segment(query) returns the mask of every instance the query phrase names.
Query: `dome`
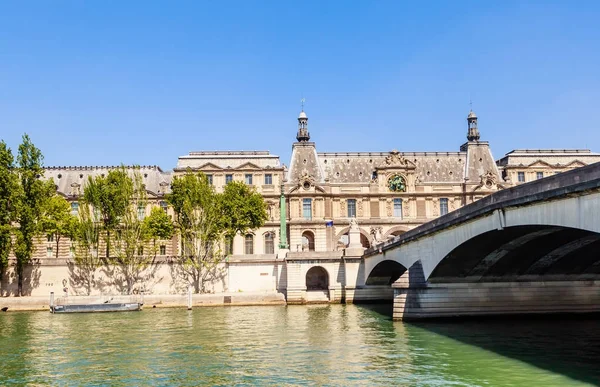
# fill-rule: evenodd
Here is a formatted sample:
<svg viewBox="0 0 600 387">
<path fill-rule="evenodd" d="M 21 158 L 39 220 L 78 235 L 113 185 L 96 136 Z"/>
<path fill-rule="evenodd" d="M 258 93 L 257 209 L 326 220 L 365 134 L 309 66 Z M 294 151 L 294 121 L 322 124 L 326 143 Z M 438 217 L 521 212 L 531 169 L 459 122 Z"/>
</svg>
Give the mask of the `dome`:
<svg viewBox="0 0 600 387">
<path fill-rule="evenodd" d="M 304 111 L 300 111 L 302 112 L 300 113 L 298 118 L 300 119 L 303 118 L 307 119 L 307 116 L 305 112 Z"/>
<path fill-rule="evenodd" d="M 471 110 L 467 118 L 477 118 L 476 114 Z"/>
</svg>

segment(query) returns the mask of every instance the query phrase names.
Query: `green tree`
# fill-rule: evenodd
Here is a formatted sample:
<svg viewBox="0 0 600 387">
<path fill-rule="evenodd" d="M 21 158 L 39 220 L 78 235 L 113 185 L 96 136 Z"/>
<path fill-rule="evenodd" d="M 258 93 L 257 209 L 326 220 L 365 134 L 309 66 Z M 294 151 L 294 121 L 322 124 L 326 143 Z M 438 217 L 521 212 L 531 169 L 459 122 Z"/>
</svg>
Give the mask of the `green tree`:
<svg viewBox="0 0 600 387">
<path fill-rule="evenodd" d="M 217 194 L 204 174 L 188 171 L 185 175 L 174 178 L 171 187 L 171 193 L 167 195 L 167 199 L 174 209 L 176 229 L 179 234 L 181 243 L 181 252 L 179 259 L 184 275 L 193 287 L 196 293 L 204 292 L 207 281 L 215 278 L 219 264 L 223 261 L 224 257 L 220 248 L 224 237 L 231 237 L 238 232 L 242 232 L 262 226 L 267 217 L 265 205 L 262 197 L 242 183 L 229 183 L 223 194 Z"/>
<path fill-rule="evenodd" d="M 147 238 L 151 239 L 153 243 L 153 252 L 156 256 L 156 240 L 168 240 L 173 237 L 174 231 L 173 223 L 165 211 L 159 207 L 153 207 L 149 216 L 144 219 L 143 226 L 144 233 L 146 234 Z"/>
<path fill-rule="evenodd" d="M 220 195 L 221 203 L 221 217 L 224 229 L 229 236 L 233 236 L 238 233 L 243 235 L 249 230 L 255 229 L 262 226 L 268 217 L 266 205 L 262 196 L 243 182 L 234 181 L 227 184 L 222 195 Z"/>
<path fill-rule="evenodd" d="M 87 203 L 92 205 L 95 211 L 99 213 L 103 226 L 104 235 L 106 244 L 106 257 L 111 256 L 111 238 L 112 234 L 120 224 L 121 220 L 129 209 L 134 192 L 133 181 L 126 170 L 122 165 L 119 169 L 112 170 L 105 176 L 90 176 L 84 190 L 83 198 Z"/>
<path fill-rule="evenodd" d="M 78 222 L 77 218 L 71 214 L 71 208 L 69 202 L 63 197 L 55 193 L 45 204 L 40 224 L 42 232 L 49 235 L 53 235 L 56 243 L 56 258 L 59 258 L 59 244 L 62 237 L 66 237 L 73 238 L 76 231 L 77 223 Z"/>
<path fill-rule="evenodd" d="M 93 211 L 92 206 L 83 200 L 80 203 L 78 212 L 79 216 L 77 220 L 73 235 L 75 251 L 74 257 L 75 265 L 70 264 L 71 272 L 71 277 L 74 283 L 81 283 L 85 287 L 87 295 L 91 295 L 91 291 L 95 284 L 95 277 L 96 271 L 101 265 L 101 261 L 98 256 L 98 251 L 102 227 L 102 223 L 96 220 Z"/>
<path fill-rule="evenodd" d="M 23 277 L 25 264 L 30 263 L 34 245 L 34 237 L 39 235 L 40 230 L 39 226 L 45 204 L 55 191 L 54 181 L 43 181 L 43 156 L 41 152 L 31 141 L 26 133 L 22 139 L 23 143 L 19 145 L 17 160 L 17 168 L 20 186 L 18 192 L 17 221 L 15 254 L 16 258 L 16 269 L 18 281 L 18 296 L 23 295 Z"/>
<path fill-rule="evenodd" d="M 147 196 L 141 175 L 137 169 L 133 173 L 133 177 L 128 176 L 123 166 L 119 172 L 126 175 L 126 179 L 115 179 L 122 187 L 115 186 L 117 191 L 127 193 L 124 209 L 111 241 L 114 245 L 113 252 L 108 258 L 108 262 L 112 264 L 114 269 L 113 275 L 120 277 L 124 280 L 123 290 L 130 294 L 134 291 L 135 285 L 144 279 L 145 270 L 153 263 L 153 255 L 149 253 L 147 246 L 150 236 L 144 229 L 144 214 L 147 203 Z"/>
<path fill-rule="evenodd" d="M 18 177 L 14 163 L 14 158 L 11 150 L 4 141 L 0 141 L 0 283 L 2 283 L 3 276 L 8 264 L 8 259 L 12 246 L 12 227 L 17 215 L 17 205 L 19 184 Z"/>
</svg>

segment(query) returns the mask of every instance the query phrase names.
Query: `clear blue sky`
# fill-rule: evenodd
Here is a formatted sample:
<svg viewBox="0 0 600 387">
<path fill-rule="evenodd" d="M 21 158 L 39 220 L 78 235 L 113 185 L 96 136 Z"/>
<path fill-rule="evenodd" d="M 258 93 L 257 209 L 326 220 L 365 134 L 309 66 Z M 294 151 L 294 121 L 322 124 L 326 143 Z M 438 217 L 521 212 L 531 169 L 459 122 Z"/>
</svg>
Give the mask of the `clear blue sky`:
<svg viewBox="0 0 600 387">
<path fill-rule="evenodd" d="M 24 131 L 45 154 L 45 165 L 79 165 L 158 164 L 164 169 L 174 168 L 178 156 L 194 150 L 269 150 L 287 164 L 296 132 L 301 96 L 305 96 L 310 133 L 319 151 L 456 151 L 465 139 L 470 97 L 477 112 L 482 139 L 490 141 L 496 159 L 514 148 L 589 148 L 600 152 L 600 1 L 531 2 L 489 1 L 460 2 L 356 1 L 112 1 L 0 1 L 0 136 L 15 150 Z"/>
</svg>

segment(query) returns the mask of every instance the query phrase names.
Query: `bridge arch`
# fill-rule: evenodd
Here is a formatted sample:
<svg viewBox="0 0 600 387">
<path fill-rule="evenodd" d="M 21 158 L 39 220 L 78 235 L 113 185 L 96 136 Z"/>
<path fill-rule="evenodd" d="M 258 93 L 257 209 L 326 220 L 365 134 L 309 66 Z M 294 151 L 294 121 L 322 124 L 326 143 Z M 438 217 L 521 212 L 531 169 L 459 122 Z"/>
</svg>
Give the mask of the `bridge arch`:
<svg viewBox="0 0 600 387">
<path fill-rule="evenodd" d="M 400 278 L 401 275 L 405 273 L 407 269 L 404 266 L 393 260 L 385 260 L 378 263 L 369 273 L 365 282 L 365 285 L 390 285 Z"/>
<path fill-rule="evenodd" d="M 377 264 L 385 260 L 393 260 L 407 267 L 411 267 L 416 261 L 421 260 L 425 279 L 429 279 L 439 264 L 446 259 L 457 254 L 465 249 L 453 251 L 472 239 L 474 243 L 482 243 L 478 237 L 487 238 L 502 238 L 499 236 L 506 234 L 503 238 L 513 235 L 513 243 L 523 247 L 535 239 L 563 230 L 563 236 L 572 235 L 572 240 L 566 240 L 564 249 L 575 249 L 577 243 L 590 244 L 590 249 L 598 245 L 593 241 L 595 237 L 584 232 L 600 234 L 600 223 L 593 214 L 600 213 L 600 192 L 594 192 L 581 196 L 568 196 L 553 200 L 540 201 L 523 206 L 513 206 L 488 212 L 442 230 L 424 234 L 413 239 L 401 240 L 396 246 L 365 258 L 365 273 L 369 273 Z M 455 275 L 456 271 L 446 273 L 448 265 L 444 264 L 445 269 L 438 270 L 435 274 L 435 278 L 440 279 Z M 503 253 L 512 245 L 504 246 L 494 246 L 498 254 L 508 257 L 509 253 Z M 485 258 L 495 250 L 491 250 L 476 259 L 495 262 L 492 256 Z M 462 276 L 468 276 L 466 265 L 459 274 Z M 490 276 L 498 270 L 500 266 L 484 275 Z M 481 265 L 472 275 L 484 270 Z M 494 231 L 498 233 L 482 236 Z M 565 246 L 572 241 L 575 245 Z M 539 266 L 534 272 L 542 271 Z M 504 243 L 510 243 L 510 237 Z M 564 231 L 569 229 L 581 231 Z M 553 240 L 549 235 L 546 239 Z M 530 236 L 526 238 L 523 232 Z M 558 251 L 554 254 L 564 254 Z M 476 269 L 474 265 L 470 270 Z"/>
</svg>

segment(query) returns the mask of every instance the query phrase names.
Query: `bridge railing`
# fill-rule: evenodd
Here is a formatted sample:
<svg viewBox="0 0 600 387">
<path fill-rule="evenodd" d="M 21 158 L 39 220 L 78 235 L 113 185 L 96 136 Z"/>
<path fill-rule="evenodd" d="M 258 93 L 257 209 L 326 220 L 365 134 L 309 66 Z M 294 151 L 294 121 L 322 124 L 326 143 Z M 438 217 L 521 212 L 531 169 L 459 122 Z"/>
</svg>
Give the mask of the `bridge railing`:
<svg viewBox="0 0 600 387">
<path fill-rule="evenodd" d="M 498 209 L 510 207 L 520 206 L 540 201 L 556 199 L 568 195 L 590 190 L 600 189 L 600 162 L 582 167 L 499 191 L 424 224 L 400 235 L 389 241 L 373 246 L 365 251 L 365 256 L 373 255 L 383 251 L 461 223 L 486 215 Z"/>
</svg>

